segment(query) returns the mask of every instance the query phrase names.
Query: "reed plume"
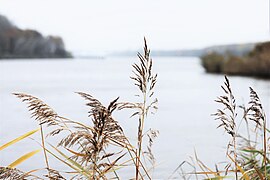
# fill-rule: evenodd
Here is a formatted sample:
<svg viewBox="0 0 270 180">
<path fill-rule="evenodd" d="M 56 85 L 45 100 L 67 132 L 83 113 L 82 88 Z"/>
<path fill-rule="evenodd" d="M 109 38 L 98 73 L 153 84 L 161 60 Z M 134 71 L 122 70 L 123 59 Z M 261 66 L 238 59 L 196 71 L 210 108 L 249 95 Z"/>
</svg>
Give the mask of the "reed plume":
<svg viewBox="0 0 270 180">
<path fill-rule="evenodd" d="M 112 117 L 112 113 L 117 107 L 116 103 L 118 98 L 111 102 L 107 108 L 102 105 L 99 101 L 88 94 L 84 93 L 77 93 L 88 101 L 87 106 L 90 107 L 89 115 L 92 119 L 93 127 L 70 120 L 60 116 L 49 106 L 41 100 L 31 95 L 20 93 L 15 93 L 13 94 L 28 104 L 28 109 L 31 113 L 32 117 L 39 122 L 40 126 L 44 125 L 56 127 L 57 128 L 48 134 L 53 136 L 59 134 L 62 130 L 67 130 L 70 134 L 59 142 L 59 145 L 68 148 L 76 145 L 80 152 L 71 157 L 86 167 L 93 172 L 92 178 L 96 179 L 105 177 L 104 174 L 111 170 L 116 163 L 123 155 L 120 156 L 110 163 L 101 163 L 101 161 L 116 154 L 114 153 L 106 153 L 105 148 L 110 144 L 112 144 L 124 147 L 129 146 L 126 142 L 126 138 L 123 134 L 123 130 L 119 125 Z M 45 160 L 50 179 L 54 177 L 60 177 L 55 170 L 50 169 L 49 166 L 43 134 L 42 130 L 42 144 L 44 151 Z"/>
<path fill-rule="evenodd" d="M 250 99 L 249 103 L 250 107 L 247 109 L 247 113 L 249 120 L 255 122 L 256 129 L 259 128 L 262 132 L 263 139 L 262 142 L 263 149 L 262 151 L 263 157 L 263 161 L 264 177 L 267 178 L 268 170 L 267 166 L 270 162 L 267 157 L 268 153 L 268 147 L 267 129 L 267 125 L 266 116 L 260 99 L 258 95 L 254 90 L 254 89 L 250 87 Z"/>
<path fill-rule="evenodd" d="M 33 117 L 38 121 L 40 125 L 45 124 L 49 125 L 47 126 L 54 125 L 55 125 L 59 123 L 59 121 L 57 118 L 59 117 L 55 111 L 48 105 L 38 98 L 24 93 L 13 93 L 13 94 L 24 102 L 26 102 L 28 105 L 28 109 L 31 113 L 32 116 L 30 117 Z"/>
<path fill-rule="evenodd" d="M 24 180 L 28 177 L 30 177 L 30 175 L 28 175 L 25 173 L 15 168 L 4 167 L 0 167 L 0 179 L 8 180 L 12 180 L 19 179 Z"/>
<path fill-rule="evenodd" d="M 111 101 L 108 106 L 104 106 L 100 101 L 89 94 L 81 92 L 77 92 L 82 98 L 86 100 L 86 106 L 89 108 L 88 115 L 91 120 L 91 124 L 86 124 L 63 117 L 58 114 L 48 105 L 37 97 L 23 93 L 15 93 L 13 94 L 27 104 L 27 108 L 31 112 L 31 116 L 39 123 L 41 131 L 41 145 L 43 149 L 46 166 L 49 174 L 44 176 L 53 179 L 65 179 L 58 171 L 50 168 L 47 153 L 49 153 L 56 158 L 76 171 L 76 175 L 71 178 L 81 179 L 85 178 L 92 179 L 107 179 L 107 173 L 114 173 L 114 178 L 119 179 L 116 169 L 119 166 L 117 164 L 128 152 L 131 158 L 128 162 L 133 161 L 136 170 L 135 179 L 142 179 L 146 176 L 151 179 L 149 173 L 141 159 L 141 156 L 146 155 L 153 168 L 155 163 L 155 158 L 152 151 L 153 141 L 158 136 L 158 131 L 151 130 L 147 131 L 144 130 L 144 122 L 149 112 L 154 112 L 157 108 L 157 98 L 154 98 L 154 88 L 157 81 L 157 75 L 152 72 L 153 61 L 150 56 L 150 51 L 147 45 L 146 39 L 144 37 L 144 54 L 138 53 L 139 63 L 133 64 L 133 75 L 131 78 L 139 89 L 141 101 L 132 103 L 130 102 L 118 102 L 119 97 Z M 114 110 L 121 110 L 128 108 L 135 110 L 132 116 L 138 116 L 137 147 L 132 145 L 126 136 L 123 129 L 113 116 Z M 54 136 L 64 134 L 56 147 L 50 144 L 49 145 L 66 160 L 64 160 L 47 149 L 44 133 L 48 136 Z M 147 149 L 143 152 L 143 138 L 147 133 L 148 141 Z M 62 148 L 71 154 L 69 157 L 57 148 Z M 51 129 L 47 132 L 44 131 L 44 126 Z M 110 147 L 114 147 L 115 151 L 109 151 Z"/>
<path fill-rule="evenodd" d="M 131 79 L 134 80 L 135 84 L 138 88 L 141 94 L 137 95 L 142 99 L 141 102 L 133 103 L 126 102 L 124 103 L 120 103 L 119 110 L 126 108 L 136 110 L 130 117 L 138 116 L 138 125 L 137 138 L 136 161 L 136 179 L 139 179 L 140 164 L 141 160 L 142 149 L 144 129 L 144 122 L 149 112 L 149 111 L 154 112 L 151 110 L 157 110 L 157 105 L 158 101 L 157 98 L 154 98 L 154 88 L 156 84 L 157 80 L 157 74 L 154 74 L 152 71 L 153 62 L 150 56 L 150 51 L 148 48 L 146 39 L 144 38 L 144 54 L 139 53 L 137 54 L 139 62 L 132 65 L 133 69 L 133 76 L 131 76 Z"/>
<path fill-rule="evenodd" d="M 213 114 L 216 116 L 215 120 L 217 120 L 221 121 L 220 125 L 217 127 L 219 128 L 223 127 L 225 130 L 232 138 L 231 142 L 229 142 L 228 147 L 228 155 L 229 157 L 232 152 L 233 156 L 233 160 L 235 167 L 235 178 L 238 179 L 237 166 L 238 161 L 237 158 L 237 149 L 236 145 L 237 145 L 236 139 L 237 135 L 237 131 L 236 116 L 237 116 L 236 109 L 236 104 L 235 100 L 230 84 L 229 80 L 225 75 L 225 80 L 224 85 L 220 86 L 225 94 L 218 97 L 215 101 L 220 104 L 224 107 L 223 109 L 219 109 L 218 108 L 217 113 Z M 231 148 L 232 146 L 232 150 L 230 150 Z M 230 166 L 229 164 L 228 167 Z"/>
<path fill-rule="evenodd" d="M 43 151 L 46 167 L 46 168 L 48 172 L 48 176 L 51 177 L 51 169 L 50 169 L 48 157 L 46 151 L 44 133 L 42 124 L 47 124 L 47 126 L 52 126 L 59 125 L 62 127 L 60 118 L 59 117 L 55 111 L 49 106 L 41 100 L 38 98 L 31 95 L 26 94 L 22 93 L 13 93 L 13 94 L 24 102 L 26 102 L 28 106 L 27 106 L 29 111 L 30 111 L 32 116 L 30 116 L 36 119 L 39 123 L 41 131 L 41 140 Z"/>
</svg>

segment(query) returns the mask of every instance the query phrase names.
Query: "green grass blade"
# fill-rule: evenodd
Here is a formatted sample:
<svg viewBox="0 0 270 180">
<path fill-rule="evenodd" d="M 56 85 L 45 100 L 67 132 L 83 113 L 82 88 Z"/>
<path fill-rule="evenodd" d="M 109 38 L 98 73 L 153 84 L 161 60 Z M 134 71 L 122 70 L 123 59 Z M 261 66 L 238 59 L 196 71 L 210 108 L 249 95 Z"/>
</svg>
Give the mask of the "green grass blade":
<svg viewBox="0 0 270 180">
<path fill-rule="evenodd" d="M 46 150 L 47 152 L 60 161 L 68 166 L 72 169 L 76 171 L 75 173 L 76 175 L 76 173 L 79 174 L 81 170 L 71 164 L 70 164 L 56 155 L 56 154 L 47 149 Z"/>
<path fill-rule="evenodd" d="M 79 168 L 80 171 L 78 172 L 89 177 L 91 177 L 91 172 L 90 172 L 87 170 L 86 170 L 79 164 L 75 161 L 74 161 L 71 159 L 61 151 L 57 148 L 50 144 L 49 145 L 54 149 L 63 157 L 74 166 L 77 168 L 75 169 L 74 167 L 73 169 L 78 171 Z"/>
<path fill-rule="evenodd" d="M 236 168 L 240 171 L 243 176 L 242 175 L 242 179 L 246 180 L 250 180 L 250 177 L 249 177 L 247 172 L 237 163 L 236 164 L 237 167 Z M 227 155 L 231 161 L 235 163 L 235 161 L 228 153 Z"/>
</svg>

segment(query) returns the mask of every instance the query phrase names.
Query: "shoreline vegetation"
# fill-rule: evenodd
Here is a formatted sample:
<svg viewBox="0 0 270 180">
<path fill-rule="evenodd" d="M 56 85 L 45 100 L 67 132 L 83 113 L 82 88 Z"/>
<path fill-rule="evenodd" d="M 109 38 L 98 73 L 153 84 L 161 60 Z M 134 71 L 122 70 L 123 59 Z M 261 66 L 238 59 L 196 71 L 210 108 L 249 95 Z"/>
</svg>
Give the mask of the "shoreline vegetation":
<svg viewBox="0 0 270 180">
<path fill-rule="evenodd" d="M 25 138 L 26 138 L 39 131 L 41 139 L 40 145 L 40 149 L 29 152 L 5 167 L 0 166 L 0 179 L 48 179 L 52 180 L 79 179 L 120 179 L 120 174 L 118 170 L 123 168 L 134 173 L 134 179 L 152 179 L 154 168 L 156 166 L 155 159 L 152 150 L 154 139 L 158 136 L 159 132 L 152 129 L 146 129 L 144 125 L 147 120 L 149 115 L 154 113 L 157 109 L 157 105 L 158 101 L 154 91 L 157 80 L 157 74 L 152 71 L 153 62 L 145 38 L 144 41 L 144 53 L 137 53 L 138 61 L 132 65 L 133 71 L 133 75 L 130 77 L 139 93 L 138 93 L 136 102 L 121 102 L 119 97 L 111 101 L 107 106 L 103 105 L 100 101 L 89 94 L 81 92 L 75 92 L 85 100 L 88 108 L 88 113 L 91 123 L 86 124 L 66 118 L 60 115 L 48 105 L 37 97 L 23 93 L 14 93 L 15 96 L 25 102 L 32 116 L 38 123 L 39 128 L 23 135 L 1 146 L 0 151 Z M 113 114 L 117 111 L 125 111 L 130 110 L 132 119 L 138 121 L 137 131 L 135 140 L 130 138 L 125 135 L 125 128 L 114 118 Z M 44 168 L 40 168 L 26 172 L 16 169 L 16 166 L 39 152 L 44 154 Z M 67 166 L 65 170 L 57 170 L 52 168 L 51 158 L 57 158 L 62 164 Z M 61 139 L 56 144 L 52 145 L 48 141 L 48 137 Z M 33 174 L 37 171 L 47 173 L 43 177 L 39 177 Z"/>
<path fill-rule="evenodd" d="M 230 52 L 222 54 L 215 51 L 209 52 L 201 56 L 201 61 L 202 65 L 208 73 L 220 73 L 224 74 L 233 75 L 250 76 L 266 78 L 270 78 L 270 42 L 262 42 L 264 43 L 259 43 L 250 51 L 242 55 L 236 55 Z"/>
<path fill-rule="evenodd" d="M 14 59 L 31 58 L 29 59 L 36 58 L 72 58 L 72 54 L 65 49 L 65 45 L 61 37 L 55 36 L 49 36 L 45 37 L 37 31 L 28 29 L 24 30 L 19 28 L 13 24 L 4 16 L 0 14 L 0 59 Z"/>
<path fill-rule="evenodd" d="M 132 179 L 140 180 L 147 179 L 154 179 L 154 170 L 157 164 L 153 151 L 153 143 L 159 134 L 159 130 L 146 129 L 144 125 L 147 120 L 149 115 L 155 112 L 158 108 L 157 106 L 158 100 L 154 91 L 157 80 L 157 74 L 152 71 L 153 62 L 145 39 L 144 41 L 144 53 L 137 53 L 138 61 L 132 65 L 133 71 L 133 75 L 130 77 L 139 93 L 138 98 L 135 102 L 122 102 L 120 97 L 113 100 L 106 106 L 101 103 L 98 99 L 87 93 L 77 92 L 86 102 L 88 109 L 88 116 L 91 120 L 91 124 L 84 124 L 81 122 L 66 118 L 60 115 L 48 105 L 37 97 L 23 93 L 14 93 L 14 95 L 26 104 L 32 118 L 36 120 L 38 128 L 0 146 L 0 152 L 18 142 L 38 132 L 40 133 L 40 149 L 32 151 L 23 155 L 15 161 L 6 166 L 0 165 L 0 179 L 49 179 L 53 180 L 80 179 L 121 179 L 121 168 L 129 172 L 133 172 Z M 259 97 L 255 90 L 250 87 L 250 99 L 247 105 L 239 105 L 234 96 L 232 87 L 229 79 L 225 76 L 224 84 L 221 86 L 222 94 L 214 101 L 219 104 L 219 108 L 213 116 L 219 127 L 231 138 L 226 146 L 225 153 L 227 158 L 226 162 L 215 164 L 215 169 L 209 167 L 200 160 L 195 151 L 195 157 L 191 158 L 191 162 L 183 161 L 171 175 L 168 179 L 205 179 L 209 180 L 214 179 L 264 180 L 270 178 L 269 135 L 270 131 L 267 126 L 267 118 Z M 114 118 L 114 113 L 123 111 L 124 110 L 131 110 L 133 114 L 129 117 L 137 121 L 137 131 L 134 138 L 130 138 L 125 135 L 126 128 L 121 126 L 121 122 Z M 44 158 L 44 164 L 36 169 L 25 172 L 15 168 L 20 164 L 38 153 L 42 153 Z M 51 158 L 56 158 L 61 164 L 66 165 L 66 169 L 62 170 L 52 168 Z M 48 138 L 58 137 L 56 144 L 51 144 Z M 34 174 L 42 171 L 45 174 L 41 177 Z M 255 52 L 262 46 L 255 47 Z"/>
</svg>

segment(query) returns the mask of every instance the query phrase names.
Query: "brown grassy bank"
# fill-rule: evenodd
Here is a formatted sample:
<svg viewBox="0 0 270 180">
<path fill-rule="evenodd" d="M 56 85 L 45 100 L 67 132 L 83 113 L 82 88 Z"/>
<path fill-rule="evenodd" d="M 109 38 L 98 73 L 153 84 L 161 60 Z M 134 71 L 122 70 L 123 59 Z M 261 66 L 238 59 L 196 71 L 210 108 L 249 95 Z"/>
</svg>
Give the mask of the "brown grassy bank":
<svg viewBox="0 0 270 180">
<path fill-rule="evenodd" d="M 201 61 L 203 66 L 207 72 L 212 73 L 220 73 L 233 75 L 252 76 L 268 78 L 270 78 L 270 42 L 264 42 L 266 43 L 261 43 L 255 46 L 255 48 L 247 54 L 242 56 L 235 56 L 229 53 L 222 55 L 215 52 L 211 52 L 201 56 Z"/>
</svg>

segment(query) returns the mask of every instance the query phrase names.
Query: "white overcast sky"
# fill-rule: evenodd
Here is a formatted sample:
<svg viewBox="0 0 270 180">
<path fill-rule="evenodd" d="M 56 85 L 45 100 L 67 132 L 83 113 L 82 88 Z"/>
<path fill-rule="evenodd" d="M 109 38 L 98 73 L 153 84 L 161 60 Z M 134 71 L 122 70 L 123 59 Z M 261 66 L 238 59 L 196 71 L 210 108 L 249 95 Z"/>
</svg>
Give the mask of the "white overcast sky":
<svg viewBox="0 0 270 180">
<path fill-rule="evenodd" d="M 219 44 L 237 43 L 263 41 L 269 40 L 269 4 L 268 0 L 131 0 L 24 0 L 0 0 L 0 13 L 11 19 L 13 23 L 22 28 L 28 28 L 35 29 L 46 35 L 60 35 L 64 40 L 68 49 L 72 51 L 77 51 L 108 52 L 134 49 L 135 50 L 139 49 L 142 45 L 143 36 L 146 36 L 152 49 L 170 49 L 199 48 Z"/>
</svg>

